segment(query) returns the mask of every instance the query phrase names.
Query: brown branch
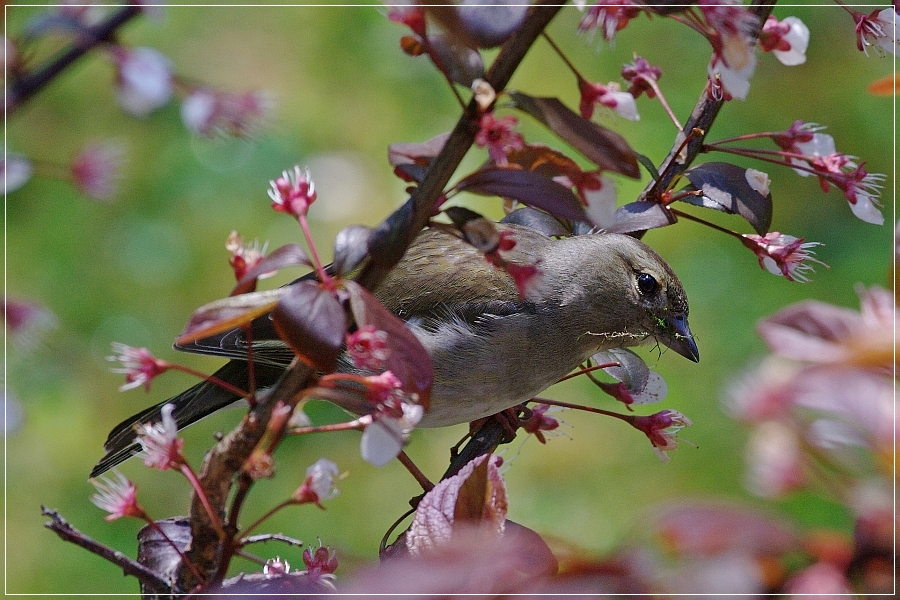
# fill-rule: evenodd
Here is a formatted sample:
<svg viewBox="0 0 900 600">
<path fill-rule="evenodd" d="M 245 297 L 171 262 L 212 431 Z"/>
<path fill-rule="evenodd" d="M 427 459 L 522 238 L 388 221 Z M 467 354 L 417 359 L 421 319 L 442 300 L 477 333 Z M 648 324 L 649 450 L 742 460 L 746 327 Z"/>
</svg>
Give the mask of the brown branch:
<svg viewBox="0 0 900 600">
<path fill-rule="evenodd" d="M 356 280 L 366 288 L 373 289 L 400 259 L 408 246 L 432 216 L 434 206 L 473 143 L 476 134 L 479 108 L 473 99 L 460 118 L 440 153 L 431 163 L 422 181 L 405 204 L 398 209 L 375 230 L 370 248 L 373 260 L 365 267 Z M 518 31 L 506 42 L 484 78 L 498 93 L 503 91 L 527 52 L 549 23 L 562 8 L 558 0 L 540 0 L 530 10 Z"/>
<path fill-rule="evenodd" d="M 131 5 L 121 8 L 104 21 L 92 27 L 87 27 L 70 46 L 54 58 L 27 74 L 15 79 L 7 91 L 6 106 L 9 115 L 52 81 L 63 71 L 99 44 L 112 40 L 116 31 L 123 25 L 142 12 L 140 5 Z"/>
<path fill-rule="evenodd" d="M 443 149 L 430 166 L 422 182 L 405 204 L 386 219 L 376 231 L 370 249 L 372 259 L 357 279 L 369 289 L 374 288 L 401 257 L 410 243 L 431 217 L 433 206 L 474 141 L 479 110 L 473 100 L 464 112 Z M 210 505 L 223 517 L 227 500 L 236 475 L 262 437 L 273 408 L 279 400 L 289 404 L 309 383 L 315 372 L 303 363 L 295 362 L 272 389 L 259 402 L 238 427 L 221 440 L 207 456 L 200 474 L 200 480 Z M 496 91 L 503 90 L 530 47 L 561 8 L 554 0 L 541 0 L 530 11 L 519 30 L 506 42 L 485 77 Z M 223 551 L 225 544 L 232 544 L 233 540 L 221 540 L 196 494 L 191 507 L 192 541 L 187 557 L 203 572 L 211 575 L 220 571 L 222 559 L 229 553 Z M 188 569 L 183 567 L 179 575 L 178 589 L 190 590 L 200 583 Z"/>
<path fill-rule="evenodd" d="M 83 548 L 122 568 L 124 574 L 134 576 L 145 586 L 163 593 L 171 592 L 168 583 L 151 570 L 118 551 L 108 547 L 88 537 L 73 527 L 55 510 L 42 505 L 41 510 L 43 515 L 52 518 L 44 526 L 57 534 L 60 538 Z"/>
<path fill-rule="evenodd" d="M 703 148 L 704 141 L 725 100 L 713 100 L 712 95 L 712 85 L 709 80 L 682 131 L 682 135 L 675 143 L 666 158 L 659 167 L 660 178 L 649 183 L 637 199 L 658 202 L 662 192 L 668 189 L 672 182 L 692 165 Z M 754 35 L 758 38 L 759 30 L 772 11 L 778 0 L 753 0 L 749 10 L 759 18 L 758 28 Z M 701 130 L 702 134 L 692 136 L 681 153 L 681 139 L 690 135 L 695 128 Z M 687 157 L 683 162 L 676 161 L 677 156 L 682 153 Z"/>
</svg>

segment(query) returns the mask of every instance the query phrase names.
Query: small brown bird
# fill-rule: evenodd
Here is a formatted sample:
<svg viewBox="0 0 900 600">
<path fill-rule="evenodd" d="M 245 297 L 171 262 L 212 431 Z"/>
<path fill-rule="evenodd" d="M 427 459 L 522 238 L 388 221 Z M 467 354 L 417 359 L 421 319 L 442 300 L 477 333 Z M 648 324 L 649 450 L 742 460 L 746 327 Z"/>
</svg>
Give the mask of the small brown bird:
<svg viewBox="0 0 900 600">
<path fill-rule="evenodd" d="M 681 283 L 666 262 L 647 245 L 627 235 L 593 234 L 554 239 L 528 227 L 506 224 L 497 227 L 511 232 L 516 246 L 503 254 L 505 259 L 517 264 L 537 264 L 543 274 L 541 285 L 523 300 L 510 275 L 487 262 L 483 254 L 451 233 L 438 228 L 426 229 L 418 236 L 399 263 L 375 291 L 376 298 L 404 320 L 432 356 L 435 376 L 429 409 L 418 426 L 439 427 L 468 422 L 503 411 L 536 396 L 598 351 L 655 341 L 696 362 L 700 356 L 688 325 L 688 302 Z M 112 431 L 104 447 L 108 452 L 90 475 L 96 476 L 138 452 L 134 427 L 138 423 L 159 420 L 160 408 L 170 402 L 180 429 L 238 400 L 238 396 L 204 381 L 177 396 L 125 420 Z M 294 356 L 284 344 L 272 344 L 276 337 L 269 318 L 255 320 L 253 330 L 256 389 L 272 385 Z M 247 389 L 246 342 L 241 329 L 182 349 L 233 358 L 214 375 L 240 388 Z"/>
</svg>

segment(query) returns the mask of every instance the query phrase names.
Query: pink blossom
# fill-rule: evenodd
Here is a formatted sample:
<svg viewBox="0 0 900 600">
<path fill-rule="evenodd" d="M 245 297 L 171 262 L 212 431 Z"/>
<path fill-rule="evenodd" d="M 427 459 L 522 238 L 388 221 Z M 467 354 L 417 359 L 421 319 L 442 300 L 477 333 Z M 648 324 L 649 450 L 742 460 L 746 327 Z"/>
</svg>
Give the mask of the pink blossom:
<svg viewBox="0 0 900 600">
<path fill-rule="evenodd" d="M 91 198 L 98 200 L 107 200 L 116 193 L 117 184 L 122 175 L 122 169 L 124 162 L 124 150 L 119 144 L 112 142 L 103 142 L 86 145 L 72 161 L 69 167 L 70 176 L 73 184 L 82 193 Z"/>
<path fill-rule="evenodd" d="M 531 413 L 528 419 L 521 423 L 521 428 L 528 433 L 534 435 L 540 443 L 545 444 L 547 440 L 542 432 L 555 430 L 560 426 L 560 422 L 556 418 L 549 416 L 549 413 L 558 408 L 547 404 L 540 403 L 530 407 Z"/>
<path fill-rule="evenodd" d="M 254 240 L 253 244 L 244 244 L 242 238 L 236 231 L 232 231 L 227 240 L 225 246 L 231 255 L 229 262 L 234 272 L 236 280 L 240 281 L 244 276 L 261 262 L 265 256 L 267 244 L 263 244 L 261 249 L 258 240 Z M 270 274 L 263 274 L 261 278 L 266 276 Z"/>
<path fill-rule="evenodd" d="M 856 217 L 864 221 L 878 225 L 882 225 L 885 219 L 879 209 L 881 205 L 878 199 L 885 175 L 876 173 L 870 173 L 862 167 L 865 163 L 857 165 L 850 156 L 837 152 L 825 156 L 815 157 L 810 164 L 818 177 L 823 191 L 828 192 L 830 183 L 841 190 L 850 205 L 851 210 Z"/>
<path fill-rule="evenodd" d="M 307 469 L 305 480 L 292 496 L 291 501 L 298 504 L 311 503 L 315 504 L 321 508 L 325 508 L 320 504 L 337 496 L 339 492 L 335 484 L 340 471 L 335 463 L 322 457 Z"/>
<path fill-rule="evenodd" d="M 678 445 L 676 435 L 684 427 L 692 425 L 692 421 L 680 412 L 667 409 L 648 416 L 635 416 L 627 419 L 635 428 L 643 432 L 651 442 L 660 459 L 664 462 L 668 461 L 667 451 L 676 449 Z"/>
<path fill-rule="evenodd" d="M 20 351 L 25 351 L 33 348 L 37 343 L 41 334 L 57 326 L 57 318 L 50 310 L 34 302 L 7 298 L 5 304 L 4 320 L 10 341 L 14 342 Z"/>
<path fill-rule="evenodd" d="M 876 10 L 868 15 L 854 11 L 853 15 L 856 22 L 856 29 L 857 47 L 867 55 L 869 48 L 874 48 L 876 54 L 881 55 L 888 53 L 895 55 L 900 55 L 900 20 L 894 8 L 886 8 L 880 11 Z"/>
<path fill-rule="evenodd" d="M 379 375 L 369 376 L 365 378 L 366 392 L 367 398 L 371 401 L 377 403 L 384 403 L 394 395 L 395 391 L 402 387 L 402 382 L 390 371 L 385 371 Z"/>
<path fill-rule="evenodd" d="M 92 496 L 90 501 L 103 510 L 109 513 L 105 518 L 106 521 L 113 521 L 119 518 L 129 516 L 129 517 L 146 518 L 146 513 L 136 500 L 136 487 L 118 471 L 113 471 L 111 476 L 91 481 L 98 491 Z"/>
<path fill-rule="evenodd" d="M 657 66 L 651 65 L 647 60 L 639 56 L 635 56 L 634 62 L 624 65 L 621 72 L 623 79 L 631 83 L 631 85 L 627 91 L 635 98 L 639 97 L 643 92 L 651 99 L 657 95 L 651 83 L 657 83 L 662 76 L 661 69 Z"/>
<path fill-rule="evenodd" d="M 826 598 L 853 597 L 853 590 L 843 571 L 833 564 L 826 562 L 819 562 L 804 569 L 789 579 L 785 584 L 782 592 L 792 597 L 809 595 Z"/>
<path fill-rule="evenodd" d="M 756 495 L 767 498 L 777 498 L 803 487 L 807 481 L 804 471 L 800 442 L 794 429 L 781 421 L 767 421 L 756 427 L 751 434 L 747 450 L 747 488 Z"/>
<path fill-rule="evenodd" d="M 585 32 L 599 30 L 606 41 L 612 41 L 616 33 L 627 26 L 629 21 L 639 16 L 641 9 L 634 0 L 604 0 L 588 8 L 579 25 L 579 32 Z"/>
<path fill-rule="evenodd" d="M 347 335 L 346 340 L 347 351 L 354 364 L 357 368 L 372 371 L 382 370 L 389 355 L 388 343 L 388 334 L 372 325 L 366 325 Z"/>
<path fill-rule="evenodd" d="M 185 441 L 178 436 L 178 426 L 172 414 L 175 408 L 175 404 L 166 404 L 161 410 L 161 421 L 156 423 L 142 423 L 136 427 L 137 435 L 137 440 L 141 445 L 144 456 L 144 464 L 148 467 L 160 470 L 177 469 L 186 462 L 182 450 Z"/>
<path fill-rule="evenodd" d="M 773 16 L 769 16 L 760 33 L 759 43 L 762 50 L 767 52 L 771 51 L 782 64 L 789 66 L 803 64 L 806 60 L 805 53 L 808 45 L 810 33 L 808 27 L 797 17 L 788 17 L 780 22 Z"/>
<path fill-rule="evenodd" d="M 752 234 L 745 234 L 741 236 L 742 242 L 757 255 L 760 267 L 776 275 L 782 275 L 790 281 L 807 282 L 808 278 L 806 273 L 814 270 L 810 262 L 826 264 L 812 257 L 813 253 L 810 249 L 822 244 L 818 242 L 805 242 L 803 238 L 798 238 L 776 232 L 771 232 L 763 236 Z"/>
<path fill-rule="evenodd" d="M 788 130 L 773 135 L 773 141 L 787 153 L 799 155 L 787 157 L 791 164 L 801 167 L 809 167 L 810 163 L 817 157 L 826 156 L 836 152 L 834 138 L 828 134 L 820 133 L 826 127 L 813 123 L 806 123 L 801 120 L 796 120 Z M 804 177 L 812 174 L 809 170 L 796 167 L 795 172 Z"/>
<path fill-rule="evenodd" d="M 276 556 L 275 558 L 268 559 L 263 566 L 263 574 L 270 577 L 277 577 L 289 574 L 290 572 L 290 565 L 287 561 L 280 558 L 280 556 Z"/>
<path fill-rule="evenodd" d="M 323 575 L 329 575 L 334 573 L 339 565 L 336 556 L 336 551 L 326 546 L 320 546 L 314 550 L 308 547 L 302 554 L 303 560 L 309 574 L 319 577 Z"/>
<path fill-rule="evenodd" d="M 612 109 L 621 116 L 629 120 L 636 121 L 640 119 L 634 98 L 630 93 L 621 91 L 617 83 L 611 82 L 607 85 L 592 83 L 579 78 L 579 89 L 581 94 L 580 107 L 581 116 L 589 120 L 593 114 L 595 104 L 599 104 Z"/>
<path fill-rule="evenodd" d="M 273 110 L 274 102 L 270 94 L 264 91 L 252 91 L 241 93 L 233 93 L 202 88 L 192 92 L 183 102 L 181 108 L 181 116 L 184 124 L 192 133 L 207 137 L 222 135 L 238 137 L 246 137 L 261 127 Z"/>
<path fill-rule="evenodd" d="M 514 129 L 518 121 L 513 115 L 507 115 L 497 119 L 492 112 L 483 114 L 479 122 L 479 131 L 476 135 L 475 140 L 476 145 L 487 148 L 490 158 L 498 165 L 504 165 L 508 164 L 507 152 L 514 150 L 522 150 L 524 146 L 524 138 Z"/>
<path fill-rule="evenodd" d="M 273 202 L 272 207 L 277 211 L 286 213 L 296 217 L 305 216 L 310 206 L 316 199 L 315 185 L 311 178 L 308 170 L 303 174 L 298 166 L 294 166 L 292 170 L 283 172 L 281 177 L 271 181 L 268 193 Z"/>
<path fill-rule="evenodd" d="M 117 342 L 112 342 L 112 348 L 115 355 L 108 356 L 106 360 L 122 362 L 123 367 L 111 369 L 115 373 L 124 373 L 126 377 L 126 383 L 118 389 L 124 391 L 143 385 L 149 391 L 151 381 L 169 369 L 171 365 L 165 361 L 156 358 L 145 348 L 136 348 Z"/>
<path fill-rule="evenodd" d="M 173 79 L 171 61 L 162 53 L 152 48 L 142 47 L 132 49 L 116 46 L 113 51 L 113 58 L 117 68 L 116 87 L 116 97 L 121 109 L 135 117 L 144 117 L 168 103 L 173 93 Z"/>
</svg>

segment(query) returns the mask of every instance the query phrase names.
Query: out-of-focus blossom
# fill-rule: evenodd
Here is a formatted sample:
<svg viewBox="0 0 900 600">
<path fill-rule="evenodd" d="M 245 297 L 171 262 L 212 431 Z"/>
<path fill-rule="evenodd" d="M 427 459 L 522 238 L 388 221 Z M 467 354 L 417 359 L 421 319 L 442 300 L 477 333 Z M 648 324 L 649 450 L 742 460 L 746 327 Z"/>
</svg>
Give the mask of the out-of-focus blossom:
<svg viewBox="0 0 900 600">
<path fill-rule="evenodd" d="M 640 118 L 638 114 L 634 97 L 628 92 L 621 91 L 618 84 L 611 82 L 607 85 L 589 82 L 583 79 L 579 79 L 579 89 L 581 94 L 580 107 L 581 116 L 589 120 L 593 114 L 595 104 L 599 104 L 610 108 L 625 119 L 636 121 Z"/>
<path fill-rule="evenodd" d="M 117 68 L 116 87 L 116 96 L 119 106 L 126 112 L 135 117 L 145 117 L 169 102 L 173 94 L 172 62 L 161 52 L 149 47 L 128 48 L 116 46 L 113 51 L 113 58 Z"/>
<path fill-rule="evenodd" d="M 390 21 L 407 26 L 416 34 L 423 38 L 426 36 L 426 20 L 425 11 L 422 6 L 414 5 L 395 5 L 390 8 L 387 16 Z"/>
<path fill-rule="evenodd" d="M 84 147 L 72 161 L 69 167 L 70 176 L 73 184 L 78 190 L 87 196 L 96 200 L 107 200 L 115 195 L 118 183 L 122 176 L 122 170 L 124 163 L 124 148 L 117 142 L 106 141 L 90 144 Z"/>
<path fill-rule="evenodd" d="M 109 513 L 105 518 L 106 521 L 113 521 L 119 518 L 127 516 L 141 518 L 146 518 L 146 513 L 136 500 L 136 487 L 118 471 L 113 471 L 110 476 L 91 481 L 98 491 L 91 498 L 91 502 L 103 510 Z"/>
<path fill-rule="evenodd" d="M 281 177 L 271 181 L 268 193 L 272 201 L 272 209 L 292 215 L 298 218 L 307 214 L 310 206 L 316 199 L 317 195 L 314 182 L 311 178 L 309 171 L 302 172 L 299 166 L 294 166 L 292 170 L 284 171 Z"/>
<path fill-rule="evenodd" d="M 791 579 L 787 581 L 782 591 L 789 597 L 817 596 L 819 598 L 834 599 L 852 597 L 853 591 L 845 574 L 835 566 L 826 562 L 819 562 L 794 575 Z"/>
<path fill-rule="evenodd" d="M 11 298 L 7 298 L 5 305 L 5 311 L 4 315 L 6 328 L 10 341 L 14 343 L 18 352 L 24 354 L 34 348 L 43 333 L 57 326 L 57 318 L 52 312 L 35 302 Z"/>
<path fill-rule="evenodd" d="M 643 92 L 650 98 L 657 96 L 652 84 L 658 82 L 662 74 L 661 70 L 658 66 L 652 65 L 645 59 L 639 56 L 635 56 L 634 62 L 624 65 L 621 73 L 624 80 L 631 84 L 627 92 L 637 99 Z"/>
<path fill-rule="evenodd" d="M 732 383 L 727 390 L 726 407 L 734 418 L 753 423 L 786 416 L 790 409 L 793 391 L 791 385 L 797 370 L 794 366 L 772 357 L 767 357 L 758 367 L 749 371 Z"/>
<path fill-rule="evenodd" d="M 33 165 L 29 159 L 23 155 L 12 153 L 8 153 L 5 159 L 0 163 L 6 194 L 14 192 L 24 186 L 32 177 L 34 170 Z"/>
<path fill-rule="evenodd" d="M 762 51 L 771 51 L 782 64 L 793 66 L 805 63 L 806 59 L 805 53 L 808 46 L 810 34 L 808 27 L 797 17 L 789 16 L 780 22 L 773 16 L 769 16 L 761 31 L 759 41 Z"/>
<path fill-rule="evenodd" d="M 144 423 L 136 426 L 137 440 L 142 447 L 143 461 L 146 466 L 160 470 L 177 469 L 186 462 L 182 450 L 185 441 L 178 436 L 178 426 L 172 414 L 175 408 L 175 404 L 166 404 L 161 410 L 161 421 L 156 423 Z"/>
<path fill-rule="evenodd" d="M 880 11 L 876 10 L 868 15 L 857 12 L 853 13 L 856 24 L 857 47 L 867 55 L 870 48 L 874 49 L 876 54 L 881 55 L 888 53 L 895 55 L 900 55 L 900 19 L 894 8 L 886 8 Z"/>
<path fill-rule="evenodd" d="M 805 282 L 809 280 L 806 273 L 814 271 L 811 262 L 825 264 L 811 256 L 815 253 L 810 250 L 821 244 L 818 242 L 805 242 L 804 238 L 798 238 L 777 232 L 771 232 L 763 236 L 752 234 L 745 234 L 741 236 L 742 243 L 757 255 L 760 267 L 776 275 L 782 275 L 790 281 Z"/>
<path fill-rule="evenodd" d="M 508 164 L 507 152 L 524 149 L 524 138 L 514 129 L 518 121 L 513 115 L 507 115 L 497 119 L 493 113 L 484 113 L 479 122 L 479 130 L 475 138 L 475 144 L 480 147 L 487 148 L 490 158 L 498 165 L 504 165 Z"/>
<path fill-rule="evenodd" d="M 804 471 L 800 443 L 794 430 L 790 427 L 778 421 L 767 421 L 755 427 L 748 443 L 746 460 L 747 464 L 746 480 L 748 489 L 757 496 L 768 498 L 777 498 L 801 488 L 807 481 Z"/>
<path fill-rule="evenodd" d="M 229 262 L 234 272 L 236 280 L 240 281 L 244 276 L 248 272 L 261 262 L 265 256 L 267 244 L 263 244 L 261 249 L 257 239 L 252 243 L 244 244 L 242 238 L 236 231 L 232 231 L 227 239 L 225 247 L 231 255 Z M 266 277 L 275 273 L 261 275 L 260 278 Z"/>
<path fill-rule="evenodd" d="M 305 480 L 292 496 L 291 501 L 298 504 L 312 503 L 324 509 L 321 503 L 338 495 L 339 491 L 336 486 L 336 482 L 339 475 L 339 469 L 335 463 L 325 458 L 321 458 L 307 468 Z"/>
<path fill-rule="evenodd" d="M 252 91 L 241 93 L 232 93 L 202 88 L 194 91 L 181 103 L 181 118 L 188 130 L 195 134 L 207 137 L 218 135 L 245 137 L 260 129 L 268 119 L 274 107 L 272 95 L 265 91 Z"/>
</svg>

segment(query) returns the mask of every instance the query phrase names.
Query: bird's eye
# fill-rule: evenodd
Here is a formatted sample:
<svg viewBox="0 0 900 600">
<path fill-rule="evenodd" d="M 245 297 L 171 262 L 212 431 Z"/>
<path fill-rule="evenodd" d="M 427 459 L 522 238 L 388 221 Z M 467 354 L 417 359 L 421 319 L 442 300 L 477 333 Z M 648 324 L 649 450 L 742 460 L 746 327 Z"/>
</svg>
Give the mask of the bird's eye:
<svg viewBox="0 0 900 600">
<path fill-rule="evenodd" d="M 637 273 L 637 283 L 639 291 L 646 296 L 652 296 L 659 290 L 659 284 L 654 277 L 646 273 Z"/>
</svg>

